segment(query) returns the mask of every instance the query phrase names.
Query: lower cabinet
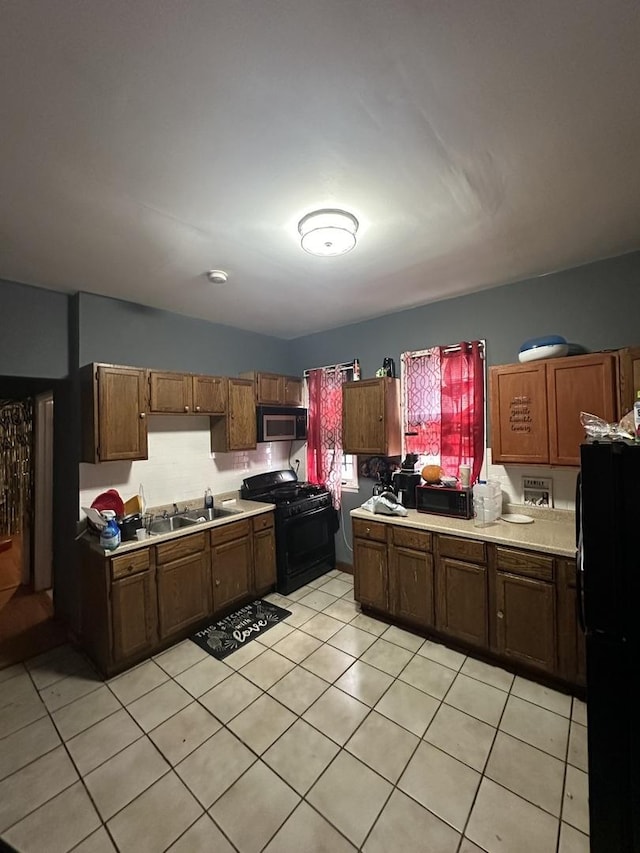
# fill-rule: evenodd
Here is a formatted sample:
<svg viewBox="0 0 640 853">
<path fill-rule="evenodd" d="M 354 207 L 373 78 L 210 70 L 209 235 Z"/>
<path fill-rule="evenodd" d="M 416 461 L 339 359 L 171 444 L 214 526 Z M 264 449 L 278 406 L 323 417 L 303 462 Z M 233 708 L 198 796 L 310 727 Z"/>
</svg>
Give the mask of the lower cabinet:
<svg viewBox="0 0 640 853">
<path fill-rule="evenodd" d="M 557 561 L 558 571 L 557 585 L 558 589 L 558 644 L 560 669 L 566 679 L 582 686 L 586 685 L 586 647 L 584 633 L 578 617 L 578 598 L 576 584 L 576 560 L 560 559 Z"/>
<path fill-rule="evenodd" d="M 151 569 L 114 581 L 111 586 L 111 598 L 113 637 L 113 659 L 118 662 L 136 658 L 153 649 L 157 641 L 157 614 L 155 570 Z"/>
<path fill-rule="evenodd" d="M 354 573 L 354 598 L 364 605 L 384 612 L 389 610 L 388 558 L 387 553 L 387 526 L 378 522 L 365 522 L 361 520 L 354 519 L 353 523 Z"/>
<path fill-rule="evenodd" d="M 441 632 L 471 645 L 486 648 L 489 643 L 489 607 L 488 574 L 486 563 L 486 548 L 483 542 L 448 536 L 436 536 L 437 561 L 436 566 L 436 577 L 437 593 L 435 626 Z"/>
<path fill-rule="evenodd" d="M 244 520 L 213 529 L 211 533 L 211 573 L 213 612 L 220 611 L 248 596 L 252 586 L 252 549 L 250 520 Z"/>
<path fill-rule="evenodd" d="M 156 554 L 158 603 L 159 633 L 160 639 L 165 639 L 205 619 L 211 613 L 210 576 L 210 556 L 208 544 L 208 537 L 204 531 L 158 545 L 155 549 Z"/>
<path fill-rule="evenodd" d="M 389 596 L 391 612 L 401 620 L 422 627 L 428 627 L 434 623 L 434 575 L 433 558 L 431 552 L 431 533 L 396 527 L 391 529 L 391 542 L 389 546 Z"/>
<path fill-rule="evenodd" d="M 495 651 L 506 658 L 514 660 L 555 675 L 560 675 L 558 664 L 558 647 L 556 625 L 556 591 L 554 571 L 554 559 L 548 556 L 499 547 L 492 547 L 490 559 L 495 569 Z"/>
<path fill-rule="evenodd" d="M 85 650 L 105 675 L 109 676 L 125 669 L 194 631 L 201 624 L 237 603 L 244 603 L 253 596 L 266 594 L 276 583 L 276 568 L 273 512 L 251 517 L 109 557 L 83 542 L 81 546 L 81 640 Z"/>
<path fill-rule="evenodd" d="M 253 558 L 254 574 L 253 589 L 256 595 L 261 595 L 272 589 L 276 582 L 277 577 L 274 520 L 273 514 L 263 514 L 253 518 L 252 522 L 253 530 Z"/>
</svg>

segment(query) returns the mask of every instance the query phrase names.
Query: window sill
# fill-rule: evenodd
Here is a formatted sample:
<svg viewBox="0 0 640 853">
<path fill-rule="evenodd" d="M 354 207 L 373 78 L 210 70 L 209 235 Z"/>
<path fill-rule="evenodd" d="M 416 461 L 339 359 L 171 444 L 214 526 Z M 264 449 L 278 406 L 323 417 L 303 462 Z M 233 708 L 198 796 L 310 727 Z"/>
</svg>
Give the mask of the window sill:
<svg viewBox="0 0 640 853">
<path fill-rule="evenodd" d="M 342 485 L 341 491 L 344 493 L 352 493 L 356 494 L 360 492 L 359 486 L 349 485 Z"/>
</svg>

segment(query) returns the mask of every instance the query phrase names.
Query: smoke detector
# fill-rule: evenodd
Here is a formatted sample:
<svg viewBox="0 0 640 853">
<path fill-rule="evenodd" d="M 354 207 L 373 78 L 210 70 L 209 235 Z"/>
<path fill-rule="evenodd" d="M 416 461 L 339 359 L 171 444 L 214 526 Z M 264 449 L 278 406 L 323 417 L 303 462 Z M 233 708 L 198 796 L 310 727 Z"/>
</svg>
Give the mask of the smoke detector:
<svg viewBox="0 0 640 853">
<path fill-rule="evenodd" d="M 226 271 L 213 269 L 207 272 L 206 274 L 209 281 L 214 284 L 225 284 L 228 279 L 228 275 Z"/>
</svg>

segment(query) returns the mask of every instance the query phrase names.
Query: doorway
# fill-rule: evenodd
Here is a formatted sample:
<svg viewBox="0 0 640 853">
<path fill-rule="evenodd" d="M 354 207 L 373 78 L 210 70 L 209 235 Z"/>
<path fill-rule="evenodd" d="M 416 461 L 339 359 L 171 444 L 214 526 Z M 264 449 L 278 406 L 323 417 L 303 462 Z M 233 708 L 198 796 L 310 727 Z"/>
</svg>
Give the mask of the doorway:
<svg viewBox="0 0 640 853">
<path fill-rule="evenodd" d="M 52 522 L 53 468 L 53 392 L 49 390 L 29 395 L 29 380 L 10 383 L 11 396 L 6 395 L 6 380 L 0 384 L 0 434 L 0 669 L 49 649 L 65 641 L 66 636 L 62 626 L 54 619 L 53 592 Z"/>
</svg>

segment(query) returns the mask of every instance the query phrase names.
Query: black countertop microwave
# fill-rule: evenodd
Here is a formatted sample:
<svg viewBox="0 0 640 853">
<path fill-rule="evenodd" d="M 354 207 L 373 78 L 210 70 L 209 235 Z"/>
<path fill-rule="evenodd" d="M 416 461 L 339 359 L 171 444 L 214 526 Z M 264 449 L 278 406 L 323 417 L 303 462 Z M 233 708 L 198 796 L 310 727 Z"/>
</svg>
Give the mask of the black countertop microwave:
<svg viewBox="0 0 640 853">
<path fill-rule="evenodd" d="M 257 406 L 257 442 L 301 440 L 307 440 L 307 409 L 298 407 L 287 407 Z"/>
<path fill-rule="evenodd" d="M 424 484 L 416 487 L 416 508 L 418 512 L 429 513 L 469 519 L 473 517 L 473 504 L 472 489 L 458 486 L 447 487 L 445 486 Z"/>
</svg>

